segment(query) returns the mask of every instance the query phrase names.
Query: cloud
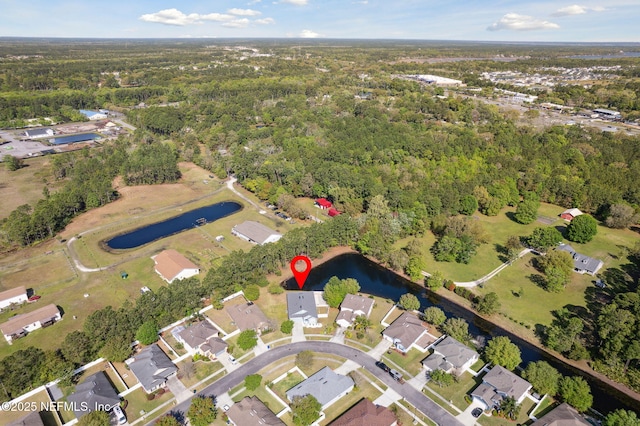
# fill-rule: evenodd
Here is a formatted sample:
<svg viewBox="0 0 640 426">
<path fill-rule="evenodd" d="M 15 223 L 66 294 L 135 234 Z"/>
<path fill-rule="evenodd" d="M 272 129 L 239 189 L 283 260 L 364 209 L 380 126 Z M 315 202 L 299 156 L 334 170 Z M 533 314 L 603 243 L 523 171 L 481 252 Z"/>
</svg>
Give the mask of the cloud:
<svg viewBox="0 0 640 426">
<path fill-rule="evenodd" d="M 305 29 L 306 30 L 302 30 L 299 36 L 299 37 L 304 38 L 316 38 L 320 36 L 320 34 L 315 32 L 314 31 Z"/>
<path fill-rule="evenodd" d="M 191 24 L 200 24 L 206 21 L 226 22 L 234 19 L 234 16 L 226 14 L 212 13 L 204 15 L 195 13 L 188 14 L 188 15 L 174 8 L 159 11 L 154 13 L 141 15 L 139 19 L 143 21 L 163 24 L 168 25 L 183 26 Z"/>
<path fill-rule="evenodd" d="M 280 3 L 290 4 L 294 5 L 303 6 L 308 4 L 308 0 L 280 0 Z"/>
<path fill-rule="evenodd" d="M 250 9 L 245 9 L 234 8 L 227 10 L 227 13 L 234 15 L 243 16 L 256 16 L 261 15 L 261 12 L 259 11 L 254 10 Z"/>
<path fill-rule="evenodd" d="M 531 16 L 517 14 L 515 13 L 509 13 L 505 15 L 498 21 L 490 25 L 486 30 L 491 31 L 507 30 L 522 31 L 541 30 L 552 29 L 557 29 L 561 27 L 559 25 L 551 22 L 537 19 Z"/>
<path fill-rule="evenodd" d="M 232 28 L 243 28 L 247 27 L 250 21 L 248 19 L 244 18 L 242 19 L 235 19 L 231 21 L 223 23 L 222 26 Z"/>
<path fill-rule="evenodd" d="M 258 19 L 254 21 L 255 23 L 265 25 L 274 24 L 275 22 L 276 21 L 272 18 L 265 18 L 263 19 Z"/>
<path fill-rule="evenodd" d="M 585 14 L 589 12 L 600 12 L 606 10 L 605 8 L 601 7 L 593 7 L 593 8 L 575 4 L 570 6 L 569 6 L 558 9 L 552 16 L 556 16 L 558 17 L 563 16 L 567 16 Z"/>
</svg>

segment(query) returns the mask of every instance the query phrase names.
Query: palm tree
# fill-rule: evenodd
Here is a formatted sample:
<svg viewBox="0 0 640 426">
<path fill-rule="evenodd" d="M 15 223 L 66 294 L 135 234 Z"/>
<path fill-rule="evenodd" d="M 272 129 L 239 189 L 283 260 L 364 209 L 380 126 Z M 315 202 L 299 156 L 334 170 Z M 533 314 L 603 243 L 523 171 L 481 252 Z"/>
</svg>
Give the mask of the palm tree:
<svg viewBox="0 0 640 426">
<path fill-rule="evenodd" d="M 354 330 L 359 331 L 365 331 L 371 326 L 371 322 L 366 316 L 362 315 L 356 317 L 353 324 Z"/>
<path fill-rule="evenodd" d="M 513 420 L 517 419 L 521 408 L 513 397 L 506 397 L 501 400 L 499 410 L 506 418 Z"/>
</svg>

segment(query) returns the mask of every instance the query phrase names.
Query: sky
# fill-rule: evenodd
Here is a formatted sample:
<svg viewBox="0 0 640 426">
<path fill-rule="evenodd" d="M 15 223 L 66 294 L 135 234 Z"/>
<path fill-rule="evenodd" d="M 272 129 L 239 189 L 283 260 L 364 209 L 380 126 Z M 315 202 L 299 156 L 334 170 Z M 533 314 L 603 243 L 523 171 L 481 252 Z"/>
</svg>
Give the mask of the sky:
<svg viewBox="0 0 640 426">
<path fill-rule="evenodd" d="M 240 1 L 222 0 L 101 0 L 0 0 L 0 37 L 164 38 L 298 38 L 465 40 L 532 42 L 640 42 L 640 0 L 574 1 L 553 0 L 541 1 L 507 0 L 247 0 Z"/>
</svg>

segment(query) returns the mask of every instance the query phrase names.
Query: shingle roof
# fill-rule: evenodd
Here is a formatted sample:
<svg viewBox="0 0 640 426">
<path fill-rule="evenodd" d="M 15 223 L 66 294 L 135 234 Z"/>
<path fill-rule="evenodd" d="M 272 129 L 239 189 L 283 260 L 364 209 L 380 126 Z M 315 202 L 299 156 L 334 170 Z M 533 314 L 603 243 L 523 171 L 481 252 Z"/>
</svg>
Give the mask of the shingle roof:
<svg viewBox="0 0 640 426">
<path fill-rule="evenodd" d="M 165 382 L 168 377 L 177 371 L 177 368 L 170 359 L 156 343 L 142 350 L 134 357 L 134 361 L 129 364 L 129 367 L 143 387 L 147 390 L 151 390 Z"/>
<path fill-rule="evenodd" d="M 184 269 L 199 269 L 197 265 L 196 265 L 174 249 L 167 249 L 152 258 L 156 264 L 154 269 L 163 276 L 167 281 L 172 282 Z"/>
<path fill-rule="evenodd" d="M 44 426 L 44 423 L 40 415 L 39 411 L 33 411 L 25 416 L 15 421 L 9 423 L 5 426 Z"/>
<path fill-rule="evenodd" d="M 513 397 L 518 400 L 531 388 L 531 384 L 510 371 L 499 365 L 496 365 L 482 378 L 483 382 L 487 383 L 501 393 Z"/>
<path fill-rule="evenodd" d="M 111 407 L 120 403 L 120 399 L 103 371 L 100 371 L 88 377 L 82 383 L 76 386 L 76 391 L 68 396 L 67 400 L 74 403 L 74 412 L 77 418 L 79 418 L 92 411 L 98 410 L 104 407 Z M 79 410 L 85 406 L 87 410 Z"/>
<path fill-rule="evenodd" d="M 225 307 L 225 309 L 235 323 L 238 328 L 242 331 L 250 329 L 258 330 L 269 326 L 269 320 L 256 304 L 244 303 Z"/>
<path fill-rule="evenodd" d="M 328 367 L 325 367 L 320 370 L 302 382 L 290 389 L 286 392 L 287 398 L 291 401 L 298 396 L 303 397 L 310 394 L 316 398 L 323 407 L 339 395 L 351 388 L 354 384 L 351 378 L 336 373 Z"/>
<path fill-rule="evenodd" d="M 206 343 L 202 344 L 200 348 L 204 353 L 208 352 L 211 354 L 216 355 L 224 350 L 228 347 L 228 343 L 219 337 L 211 337 Z"/>
<path fill-rule="evenodd" d="M 368 314 L 372 308 L 374 303 L 373 299 L 365 297 L 358 295 L 351 294 L 347 294 L 341 304 L 340 308 L 341 310 L 346 309 L 353 311 L 361 311 Z"/>
<path fill-rule="evenodd" d="M 26 295 L 26 290 L 24 286 L 20 286 L 12 289 L 7 290 L 0 292 L 0 301 L 8 300 L 21 295 Z"/>
<path fill-rule="evenodd" d="M 566 403 L 562 403 L 551 411 L 534 422 L 531 426 L 590 426 L 592 423 L 587 422 L 585 418 L 572 407 Z"/>
<path fill-rule="evenodd" d="M 232 405 L 226 414 L 233 423 L 239 426 L 285 426 L 285 423 L 266 407 L 262 401 L 253 395 L 252 397 L 245 397 L 240 401 Z"/>
<path fill-rule="evenodd" d="M 421 335 L 428 330 L 425 324 L 418 318 L 408 312 L 404 312 L 401 316 L 396 319 L 392 324 L 383 331 L 383 334 L 402 343 L 405 348 L 409 348 L 414 342 L 416 342 Z"/>
<path fill-rule="evenodd" d="M 388 408 L 373 404 L 370 400 L 365 398 L 359 402 L 332 422 L 329 426 L 392 426 L 397 420 L 394 414 Z"/>
<path fill-rule="evenodd" d="M 574 263 L 574 268 L 578 270 L 585 270 L 591 274 L 595 274 L 599 270 L 603 263 L 601 260 L 584 255 L 576 252 L 574 248 L 567 244 L 560 244 L 557 249 L 568 252 L 572 256 Z"/>
<path fill-rule="evenodd" d="M 287 295 L 287 302 L 288 316 L 290 319 L 295 318 L 303 318 L 310 316 L 314 318 L 318 318 L 314 295 L 313 292 L 289 292 Z"/>
<path fill-rule="evenodd" d="M 440 354 L 450 363 L 456 368 L 460 368 L 470 360 L 480 355 L 476 351 L 461 343 L 455 339 L 449 336 L 448 336 L 434 346 L 434 354 L 436 353 Z"/>
<path fill-rule="evenodd" d="M 55 304 L 50 304 L 28 313 L 20 314 L 13 317 L 4 323 L 0 324 L 0 328 L 5 335 L 10 335 L 21 332 L 25 326 L 29 325 L 38 321 L 45 322 L 57 316 L 60 312 Z"/>
<path fill-rule="evenodd" d="M 189 326 L 178 333 L 181 339 L 194 349 L 205 343 L 210 338 L 218 335 L 218 331 L 212 324 L 205 320 Z"/>
</svg>

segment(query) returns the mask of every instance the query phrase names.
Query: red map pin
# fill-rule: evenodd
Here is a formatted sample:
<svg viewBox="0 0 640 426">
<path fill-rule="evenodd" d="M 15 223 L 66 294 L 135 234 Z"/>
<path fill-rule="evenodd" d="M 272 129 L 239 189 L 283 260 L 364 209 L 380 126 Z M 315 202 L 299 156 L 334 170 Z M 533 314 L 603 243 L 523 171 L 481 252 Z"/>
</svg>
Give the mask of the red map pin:
<svg viewBox="0 0 640 426">
<path fill-rule="evenodd" d="M 312 266 L 311 261 L 307 256 L 300 255 L 293 258 L 290 264 L 290 267 L 296 281 L 300 289 L 302 289 L 309 274 Z M 298 261 L 301 261 L 305 263 L 305 269 L 301 271 L 295 268 Z"/>
</svg>

